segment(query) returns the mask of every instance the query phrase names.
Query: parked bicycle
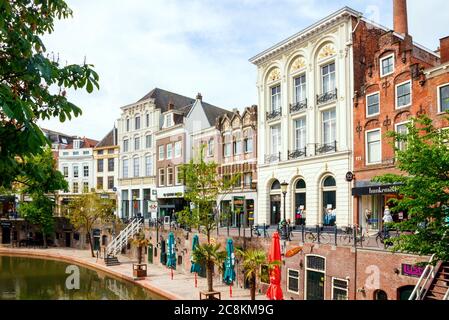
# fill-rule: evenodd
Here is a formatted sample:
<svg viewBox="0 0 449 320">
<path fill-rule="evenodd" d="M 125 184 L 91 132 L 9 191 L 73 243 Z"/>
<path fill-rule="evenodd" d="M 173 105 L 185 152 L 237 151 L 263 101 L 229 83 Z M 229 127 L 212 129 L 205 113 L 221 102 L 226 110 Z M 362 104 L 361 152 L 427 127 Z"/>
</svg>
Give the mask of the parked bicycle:
<svg viewBox="0 0 449 320">
<path fill-rule="evenodd" d="M 327 233 L 323 232 L 324 233 L 319 233 L 319 237 L 317 232 L 307 231 L 305 233 L 305 241 L 308 242 L 318 242 L 318 238 L 320 243 L 326 244 L 330 243 L 331 239 L 331 235 Z"/>
</svg>

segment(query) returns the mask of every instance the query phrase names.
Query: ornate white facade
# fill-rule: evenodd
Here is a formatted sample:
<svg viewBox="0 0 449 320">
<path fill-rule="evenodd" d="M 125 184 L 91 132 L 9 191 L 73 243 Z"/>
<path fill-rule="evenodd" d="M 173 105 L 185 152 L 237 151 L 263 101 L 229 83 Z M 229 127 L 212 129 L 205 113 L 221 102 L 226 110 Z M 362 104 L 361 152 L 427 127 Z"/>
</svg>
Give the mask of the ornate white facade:
<svg viewBox="0 0 449 320">
<path fill-rule="evenodd" d="M 254 57 L 250 61 L 258 67 L 257 87 L 259 99 L 258 128 L 258 208 L 256 220 L 258 224 L 277 224 L 284 216 L 284 197 L 280 189 L 279 183 L 288 182 L 286 197 L 286 219 L 302 224 L 298 212 L 308 226 L 336 224 L 340 227 L 352 223 L 351 184 L 345 180 L 346 173 L 352 169 L 352 97 L 353 87 L 351 34 L 352 30 L 351 15 L 357 14 L 350 9 L 344 8 L 323 20 Z"/>
</svg>

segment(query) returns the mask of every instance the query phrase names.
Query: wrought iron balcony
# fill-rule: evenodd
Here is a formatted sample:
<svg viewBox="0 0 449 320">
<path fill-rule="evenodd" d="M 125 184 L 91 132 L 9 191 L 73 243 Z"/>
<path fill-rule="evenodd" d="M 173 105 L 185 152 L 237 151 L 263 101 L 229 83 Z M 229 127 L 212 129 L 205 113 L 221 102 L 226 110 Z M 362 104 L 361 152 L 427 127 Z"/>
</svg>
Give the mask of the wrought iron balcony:
<svg viewBox="0 0 449 320">
<path fill-rule="evenodd" d="M 317 95 L 317 105 L 324 104 L 333 101 L 337 99 L 337 89 L 335 89 L 335 90 L 320 94 L 321 95 Z"/>
<path fill-rule="evenodd" d="M 315 155 L 318 155 L 331 152 L 337 152 L 337 141 L 333 141 L 335 142 L 324 144 L 315 144 Z"/>
<path fill-rule="evenodd" d="M 301 111 L 305 111 L 307 108 L 307 99 L 304 100 L 299 102 L 293 103 L 295 104 L 290 104 L 290 112 L 293 113 L 299 112 Z"/>
<path fill-rule="evenodd" d="M 271 112 L 267 112 L 266 114 L 266 118 L 269 122 L 269 120 L 273 120 L 279 118 L 282 114 L 282 112 L 280 108 L 278 109 L 272 110 Z"/>
<path fill-rule="evenodd" d="M 279 162 L 281 159 L 281 152 L 280 152 L 276 154 L 266 155 L 265 156 L 265 162 L 266 164 L 275 162 Z"/>
<path fill-rule="evenodd" d="M 288 153 L 288 159 L 295 159 L 308 156 L 307 155 L 307 147 L 302 148 L 304 149 L 298 149 Z"/>
</svg>

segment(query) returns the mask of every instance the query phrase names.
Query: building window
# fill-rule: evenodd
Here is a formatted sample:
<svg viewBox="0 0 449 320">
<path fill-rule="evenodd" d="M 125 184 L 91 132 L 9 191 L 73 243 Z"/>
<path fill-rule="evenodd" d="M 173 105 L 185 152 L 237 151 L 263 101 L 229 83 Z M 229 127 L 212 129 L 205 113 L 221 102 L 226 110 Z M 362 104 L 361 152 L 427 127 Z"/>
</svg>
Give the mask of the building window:
<svg viewBox="0 0 449 320">
<path fill-rule="evenodd" d="M 73 169 L 73 176 L 76 178 L 78 178 L 79 174 L 79 170 L 78 166 L 74 166 Z"/>
<path fill-rule="evenodd" d="M 295 224 L 298 225 L 303 225 L 305 224 L 306 202 L 306 184 L 304 180 L 303 179 L 299 179 L 296 183 L 295 188 Z"/>
<path fill-rule="evenodd" d="M 153 157 L 151 156 L 146 156 L 145 159 L 145 175 L 148 177 L 153 175 Z"/>
<path fill-rule="evenodd" d="M 270 142 L 271 140 L 271 153 L 272 155 L 276 155 L 280 152 L 281 148 L 281 126 L 279 125 L 275 125 L 270 128 L 270 133 L 271 137 Z"/>
<path fill-rule="evenodd" d="M 288 270 L 287 287 L 287 291 L 292 293 L 299 294 L 299 270 L 289 269 Z"/>
<path fill-rule="evenodd" d="M 73 153 L 74 157 L 75 155 L 79 155 L 79 151 L 74 151 Z"/>
<path fill-rule="evenodd" d="M 124 152 L 128 152 L 129 148 L 129 143 L 128 139 L 124 139 L 126 140 L 123 140 L 123 150 Z"/>
<path fill-rule="evenodd" d="M 408 122 L 404 122 L 406 123 L 400 123 L 395 125 L 395 129 L 396 133 L 401 135 L 403 137 L 408 134 L 408 130 L 407 126 Z M 405 150 L 407 146 L 407 142 L 401 139 L 401 140 L 398 139 L 396 143 L 396 146 L 398 150 L 403 151 Z"/>
<path fill-rule="evenodd" d="M 388 297 L 385 291 L 381 290 L 376 290 L 374 293 L 374 300 L 388 300 Z"/>
<path fill-rule="evenodd" d="M 103 177 L 97 177 L 97 189 L 99 190 L 103 190 Z"/>
<path fill-rule="evenodd" d="M 439 104 L 439 112 L 445 112 L 449 110 L 449 84 L 447 84 L 438 88 L 438 92 L 439 100 L 438 98 Z"/>
<path fill-rule="evenodd" d="M 322 124 L 323 140 L 322 138 L 323 144 L 329 145 L 327 144 L 333 144 L 336 140 L 336 109 L 334 108 L 329 110 L 322 112 Z"/>
<path fill-rule="evenodd" d="M 167 170 L 167 184 L 168 186 L 172 186 L 173 184 L 173 180 L 174 182 L 173 177 L 174 179 L 173 174 L 173 169 L 172 167 L 168 167 Z"/>
<path fill-rule="evenodd" d="M 150 125 L 150 117 L 148 113 L 146 115 L 146 127 L 149 127 Z"/>
<path fill-rule="evenodd" d="M 89 191 L 89 183 L 87 182 L 83 182 L 83 193 L 88 193 Z"/>
<path fill-rule="evenodd" d="M 97 159 L 97 172 L 103 172 L 103 159 Z"/>
<path fill-rule="evenodd" d="M 394 54 L 393 54 L 386 57 L 380 59 L 381 69 L 381 77 L 383 77 L 393 73 L 394 71 Z"/>
<path fill-rule="evenodd" d="M 181 141 L 177 141 L 176 143 L 175 141 L 174 148 L 174 157 L 177 158 L 181 157 L 182 153 L 182 143 Z"/>
<path fill-rule="evenodd" d="M 133 176 L 135 177 L 139 177 L 139 158 L 133 158 Z"/>
<path fill-rule="evenodd" d="M 321 68 L 322 80 L 322 93 L 329 93 L 335 91 L 336 87 L 335 78 L 335 64 L 334 62 L 324 66 Z"/>
<path fill-rule="evenodd" d="M 130 130 L 130 119 L 126 119 L 126 131 L 129 132 Z"/>
<path fill-rule="evenodd" d="M 64 166 L 63 169 L 63 174 L 65 178 L 67 178 L 69 174 L 69 172 L 68 167 Z"/>
<path fill-rule="evenodd" d="M 146 148 L 152 148 L 152 135 L 150 134 L 148 135 L 146 135 L 145 140 L 145 144 Z"/>
<path fill-rule="evenodd" d="M 244 151 L 245 153 L 249 153 L 253 152 L 253 130 L 251 129 L 249 129 L 244 132 Z"/>
<path fill-rule="evenodd" d="M 83 155 L 89 155 L 89 151 L 83 151 Z"/>
<path fill-rule="evenodd" d="M 379 114 L 380 110 L 379 105 L 379 98 L 380 96 L 378 92 L 370 95 L 367 95 L 366 99 L 367 111 L 367 116 L 371 116 Z"/>
<path fill-rule="evenodd" d="M 108 176 L 108 189 L 110 190 L 114 188 L 114 177 L 112 176 Z"/>
<path fill-rule="evenodd" d="M 166 154 L 166 158 L 168 159 L 172 159 L 173 155 L 173 146 L 170 142 L 170 144 L 167 144 L 166 149 L 167 147 Z"/>
<path fill-rule="evenodd" d="M 166 128 L 167 127 L 171 127 L 173 124 L 173 114 L 167 114 L 165 117 Z"/>
<path fill-rule="evenodd" d="M 296 103 L 299 103 L 305 101 L 307 96 L 306 87 L 306 75 L 304 74 L 299 76 L 294 79 L 294 88 L 295 96 L 294 98 Z"/>
<path fill-rule="evenodd" d="M 73 193 L 79 193 L 78 182 L 73 182 L 73 184 L 72 189 Z"/>
<path fill-rule="evenodd" d="M 181 166 L 177 166 L 176 168 L 175 166 L 175 177 L 176 185 L 181 185 L 182 183 L 182 173 Z"/>
<path fill-rule="evenodd" d="M 304 117 L 294 121 L 295 127 L 295 150 L 304 150 L 306 146 L 306 118 Z"/>
<path fill-rule="evenodd" d="M 214 139 L 212 138 L 208 140 L 207 147 L 207 154 L 209 157 L 213 156 L 214 148 Z"/>
<path fill-rule="evenodd" d="M 128 159 L 124 159 L 123 162 L 123 174 L 122 172 L 123 178 L 128 178 L 128 170 L 129 172 L 128 168 L 129 164 L 128 163 L 129 160 Z"/>
<path fill-rule="evenodd" d="M 83 173 L 84 177 L 89 177 L 89 166 L 85 166 L 87 165 L 83 166 Z"/>
<path fill-rule="evenodd" d="M 165 186 L 165 169 L 161 169 L 163 168 L 159 169 L 159 186 Z"/>
<path fill-rule="evenodd" d="M 375 129 L 377 130 L 367 131 L 366 134 L 366 152 L 367 164 L 373 164 L 380 163 L 381 161 L 381 133 L 380 129 Z"/>
<path fill-rule="evenodd" d="M 104 153 L 104 151 L 102 150 L 98 150 L 97 153 L 99 155 L 103 155 Z"/>
<path fill-rule="evenodd" d="M 279 111 L 281 108 L 281 86 L 279 85 L 276 86 L 271 88 L 271 111 Z"/>
<path fill-rule="evenodd" d="M 109 158 L 108 161 L 108 172 L 112 172 L 115 170 L 114 166 L 115 168 L 114 164 L 114 160 L 113 158 Z"/>
<path fill-rule="evenodd" d="M 396 87 L 396 108 L 406 107 L 411 105 L 411 81 L 407 81 L 407 82 L 400 84 L 399 83 Z"/>
<path fill-rule="evenodd" d="M 159 158 L 157 159 L 161 160 L 164 160 L 165 154 L 165 146 L 163 145 L 161 145 L 158 147 L 159 151 Z"/>
<path fill-rule="evenodd" d="M 348 300 L 348 280 L 339 279 L 335 278 L 332 278 L 332 300 Z"/>
<path fill-rule="evenodd" d="M 108 149 L 108 154 L 114 154 L 114 149 Z"/>
<path fill-rule="evenodd" d="M 247 188 L 251 188 L 252 184 L 252 173 L 245 173 L 244 176 L 244 187 Z"/>
<path fill-rule="evenodd" d="M 137 136 L 134 140 L 134 150 L 136 150 L 136 151 L 140 149 L 140 138 L 138 137 Z"/>
<path fill-rule="evenodd" d="M 68 156 L 69 154 L 69 152 L 63 152 L 63 156 Z"/>
<path fill-rule="evenodd" d="M 228 134 L 224 136 L 224 140 L 223 151 L 224 157 L 230 157 L 231 155 L 231 135 Z"/>
<path fill-rule="evenodd" d="M 141 121 L 140 116 L 136 116 L 135 119 L 135 130 L 139 130 L 140 129 Z"/>
<path fill-rule="evenodd" d="M 327 176 L 323 181 L 322 187 L 323 193 L 322 191 L 323 209 L 323 225 L 328 226 L 334 226 L 336 222 L 336 183 L 335 178 L 331 176 Z"/>
<path fill-rule="evenodd" d="M 241 154 L 242 150 L 241 136 L 240 132 L 239 132 L 235 134 L 234 138 L 233 147 L 233 151 L 234 155 L 238 155 Z"/>
</svg>

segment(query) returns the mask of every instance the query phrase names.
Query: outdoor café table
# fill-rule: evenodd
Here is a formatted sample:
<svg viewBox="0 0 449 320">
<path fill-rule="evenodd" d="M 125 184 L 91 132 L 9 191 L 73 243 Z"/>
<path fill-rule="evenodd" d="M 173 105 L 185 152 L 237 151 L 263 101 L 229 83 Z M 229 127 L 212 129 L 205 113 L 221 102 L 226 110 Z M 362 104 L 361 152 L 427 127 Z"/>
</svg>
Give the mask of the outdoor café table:
<svg viewBox="0 0 449 320">
<path fill-rule="evenodd" d="M 200 294 L 200 300 L 217 300 L 216 296 L 218 295 L 218 300 L 221 300 L 221 292 L 215 291 L 210 291 L 212 292 L 206 291 L 200 291 L 199 296 Z M 202 298 L 203 294 L 205 298 L 204 299 Z"/>
</svg>

